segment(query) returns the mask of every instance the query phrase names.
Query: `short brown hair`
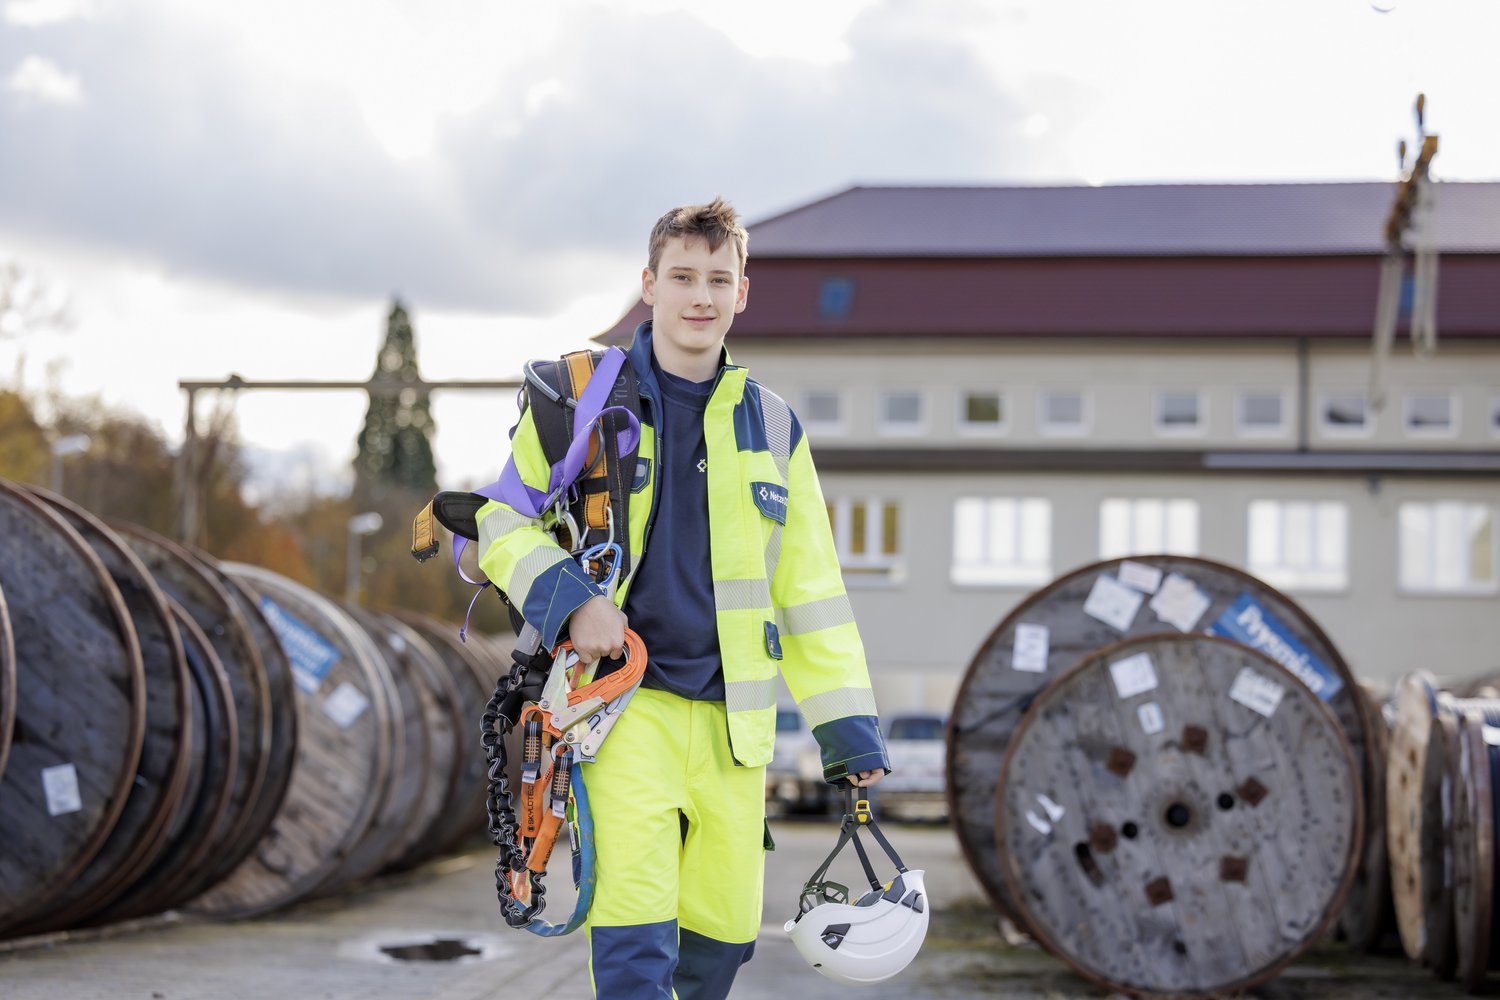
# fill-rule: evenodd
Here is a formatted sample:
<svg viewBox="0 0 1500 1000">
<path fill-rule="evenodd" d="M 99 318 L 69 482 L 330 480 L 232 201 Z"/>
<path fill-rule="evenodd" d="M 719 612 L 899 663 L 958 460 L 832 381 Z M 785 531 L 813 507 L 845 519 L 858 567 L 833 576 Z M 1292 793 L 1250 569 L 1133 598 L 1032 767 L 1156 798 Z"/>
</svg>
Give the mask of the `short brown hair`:
<svg viewBox="0 0 1500 1000">
<path fill-rule="evenodd" d="M 710 252 L 716 252 L 729 238 L 735 241 L 741 277 L 743 276 L 748 255 L 748 235 L 734 208 L 721 197 L 717 197 L 706 205 L 682 206 L 669 211 L 658 220 L 651 232 L 648 248 L 648 268 L 655 275 L 666 242 L 673 238 L 701 237 L 706 240 Z"/>
</svg>

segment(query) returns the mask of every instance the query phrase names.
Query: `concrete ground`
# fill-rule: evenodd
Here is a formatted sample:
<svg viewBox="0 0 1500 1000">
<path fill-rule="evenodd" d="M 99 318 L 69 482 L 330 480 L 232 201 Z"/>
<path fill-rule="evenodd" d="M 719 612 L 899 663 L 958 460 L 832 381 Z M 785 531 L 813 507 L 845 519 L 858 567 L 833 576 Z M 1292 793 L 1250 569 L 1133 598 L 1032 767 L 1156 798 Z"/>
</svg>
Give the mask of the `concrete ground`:
<svg viewBox="0 0 1500 1000">
<path fill-rule="evenodd" d="M 177 914 L 120 928 L 0 944 L 0 999 L 19 1000 L 376 1000 L 531 998 L 538 1000 L 585 1000 L 591 996 L 583 934 L 548 940 L 504 928 L 492 888 L 492 850 L 485 848 L 366 886 L 357 892 L 252 921 L 220 924 Z M 1034 947 L 1007 945 L 946 826 L 882 824 L 910 867 L 925 867 L 933 909 L 928 941 L 912 967 L 888 983 L 853 990 L 825 979 L 805 965 L 780 927 L 794 910 L 799 887 L 835 842 L 833 823 L 772 821 L 778 850 L 767 858 L 765 919 L 754 960 L 742 970 L 734 990 L 735 1000 L 815 1000 L 1012 997 L 1058 1000 L 1108 995 Z M 1453 997 L 1465 995 L 1401 958 L 1354 955 L 1336 945 L 1324 945 L 1255 994 L 1266 998 Z M 564 872 L 549 876 L 550 918 L 560 919 L 571 910 Z M 852 888 L 862 885 L 850 850 L 834 871 Z M 467 953 L 439 961 L 433 941 L 461 941 L 448 949 Z"/>
</svg>

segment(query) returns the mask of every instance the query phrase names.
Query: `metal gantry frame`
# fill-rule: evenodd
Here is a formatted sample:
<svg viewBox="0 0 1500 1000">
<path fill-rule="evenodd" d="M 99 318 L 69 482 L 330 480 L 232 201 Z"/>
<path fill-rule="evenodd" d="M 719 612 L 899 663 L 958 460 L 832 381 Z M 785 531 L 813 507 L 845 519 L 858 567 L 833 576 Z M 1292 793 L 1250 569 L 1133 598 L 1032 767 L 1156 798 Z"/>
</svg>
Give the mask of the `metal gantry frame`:
<svg viewBox="0 0 1500 1000">
<path fill-rule="evenodd" d="M 490 391 L 520 388 L 524 383 L 520 377 L 495 380 L 444 380 L 408 379 L 377 375 L 363 381 L 300 380 L 249 380 L 233 373 L 223 380 L 179 380 L 178 387 L 186 393 L 184 437 L 176 468 L 178 505 L 177 536 L 182 542 L 196 544 L 199 534 L 201 515 L 197 488 L 198 462 L 198 431 L 196 423 L 196 394 L 201 391 L 226 391 L 235 392 L 255 390 L 301 391 L 358 390 L 370 396 L 390 397 L 411 389 L 424 398 L 436 391 Z"/>
</svg>

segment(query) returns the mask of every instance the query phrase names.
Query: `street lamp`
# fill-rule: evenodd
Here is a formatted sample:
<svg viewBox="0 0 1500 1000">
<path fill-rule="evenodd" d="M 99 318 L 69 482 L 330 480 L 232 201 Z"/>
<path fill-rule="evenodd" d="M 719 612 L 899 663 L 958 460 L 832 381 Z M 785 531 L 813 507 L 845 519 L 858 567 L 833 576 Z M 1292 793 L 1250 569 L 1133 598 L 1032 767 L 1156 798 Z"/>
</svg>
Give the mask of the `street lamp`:
<svg viewBox="0 0 1500 1000">
<path fill-rule="evenodd" d="M 63 459 L 68 456 L 86 452 L 91 446 L 91 438 L 86 434 L 72 434 L 54 440 L 50 445 L 51 457 L 51 491 L 59 495 L 63 494 Z"/>
<path fill-rule="evenodd" d="M 383 525 L 382 516 L 377 512 L 363 512 L 350 518 L 347 525 L 348 533 L 346 576 L 346 601 L 351 604 L 358 604 L 361 580 L 361 538 L 380 530 Z"/>
</svg>

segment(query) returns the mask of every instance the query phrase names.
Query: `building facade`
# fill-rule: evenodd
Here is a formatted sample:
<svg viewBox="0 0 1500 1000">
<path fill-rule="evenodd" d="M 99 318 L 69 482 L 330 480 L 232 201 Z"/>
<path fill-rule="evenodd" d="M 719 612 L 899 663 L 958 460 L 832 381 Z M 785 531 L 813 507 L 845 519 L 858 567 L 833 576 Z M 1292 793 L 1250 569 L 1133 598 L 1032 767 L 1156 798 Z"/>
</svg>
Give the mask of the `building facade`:
<svg viewBox="0 0 1500 1000">
<path fill-rule="evenodd" d="M 1201 556 L 1243 568 L 1294 597 L 1323 626 L 1357 675 L 1380 686 L 1419 666 L 1448 677 L 1500 671 L 1500 183 L 1442 185 L 1433 237 L 1441 252 L 1437 345 L 1417 353 L 1404 333 L 1377 370 L 1371 339 L 1385 216 L 1396 193 L 1390 184 L 1154 186 L 1097 188 L 856 188 L 751 227 L 750 306 L 731 331 L 730 354 L 794 406 L 811 439 L 879 699 L 886 706 L 947 708 L 978 645 L 1024 596 L 1070 570 L 1104 558 L 1160 552 Z M 638 306 L 601 339 L 624 340 L 645 311 Z"/>
</svg>

